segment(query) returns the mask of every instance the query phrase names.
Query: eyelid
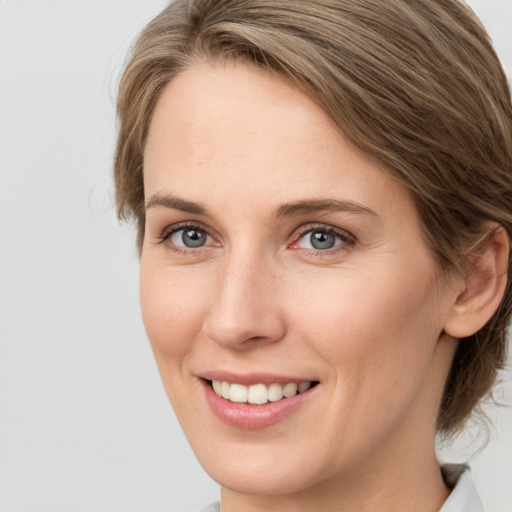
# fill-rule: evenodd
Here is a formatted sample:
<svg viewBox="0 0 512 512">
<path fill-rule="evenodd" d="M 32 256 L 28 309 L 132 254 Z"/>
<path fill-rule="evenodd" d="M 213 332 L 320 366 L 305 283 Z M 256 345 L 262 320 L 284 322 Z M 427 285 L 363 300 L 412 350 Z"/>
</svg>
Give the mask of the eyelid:
<svg viewBox="0 0 512 512">
<path fill-rule="evenodd" d="M 303 225 L 296 229 L 290 236 L 292 240 L 286 247 L 293 249 L 300 249 L 304 252 L 315 255 L 326 255 L 345 250 L 354 246 L 357 240 L 356 237 L 349 232 L 336 226 L 317 222 Z M 197 253 L 202 250 L 204 251 L 209 249 L 216 244 L 218 247 L 217 237 L 211 233 L 211 229 L 199 221 L 183 221 L 168 226 L 163 229 L 161 233 L 157 235 L 157 240 L 156 244 L 168 244 L 169 248 L 175 252 L 190 253 L 190 252 Z M 170 243 L 169 240 L 173 234 L 187 228 L 197 229 L 206 233 L 215 243 L 195 248 L 190 248 Z M 335 246 L 329 249 L 310 249 L 297 247 L 299 240 L 306 235 L 315 231 L 323 231 L 334 235 L 341 239 L 342 243 Z"/>
<path fill-rule="evenodd" d="M 199 221 L 183 221 L 165 227 L 157 236 L 157 244 L 163 244 L 169 241 L 173 234 L 181 230 L 189 228 L 204 232 L 206 235 L 210 237 L 216 242 L 216 237 L 212 235 L 211 230 Z M 196 252 L 202 249 L 206 249 L 212 245 L 197 247 L 199 248 L 189 248 L 170 243 L 176 250 L 188 250 Z"/>
<path fill-rule="evenodd" d="M 288 247 L 295 249 L 301 249 L 296 246 L 300 240 L 302 238 L 309 233 L 317 231 L 323 231 L 327 233 L 332 234 L 340 238 L 343 243 L 337 245 L 330 249 L 322 250 L 303 249 L 306 251 L 328 254 L 330 252 L 334 252 L 337 250 L 342 250 L 354 245 L 357 241 L 356 237 L 347 231 L 329 224 L 315 223 L 304 225 L 297 229 L 292 235 L 292 244 Z"/>
</svg>

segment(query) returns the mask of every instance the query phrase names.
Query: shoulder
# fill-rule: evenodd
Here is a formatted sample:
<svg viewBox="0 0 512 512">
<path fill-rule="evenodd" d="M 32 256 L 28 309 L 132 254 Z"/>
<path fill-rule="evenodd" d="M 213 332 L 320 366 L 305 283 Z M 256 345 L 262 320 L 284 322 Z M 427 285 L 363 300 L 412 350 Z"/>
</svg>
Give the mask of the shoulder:
<svg viewBox="0 0 512 512">
<path fill-rule="evenodd" d="M 197 512 L 221 512 L 220 505 L 220 503 L 218 502 L 214 502 L 216 503 L 213 503 L 207 507 Z"/>
</svg>

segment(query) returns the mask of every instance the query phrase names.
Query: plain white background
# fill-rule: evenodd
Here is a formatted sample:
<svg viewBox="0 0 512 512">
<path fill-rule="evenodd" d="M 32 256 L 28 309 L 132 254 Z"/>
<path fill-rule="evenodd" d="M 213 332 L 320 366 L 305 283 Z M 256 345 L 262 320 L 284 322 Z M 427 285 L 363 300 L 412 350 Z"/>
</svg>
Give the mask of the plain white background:
<svg viewBox="0 0 512 512">
<path fill-rule="evenodd" d="M 138 266 L 132 227 L 118 225 L 112 203 L 111 167 L 115 133 L 114 99 L 117 81 L 126 51 L 141 27 L 167 3 L 162 0 L 0 0 L 0 512 L 176 512 L 195 509 L 217 498 L 218 489 L 197 464 L 167 402 L 141 322 L 137 293 Z M 511 373 L 507 373 L 499 396 L 510 408 L 490 409 L 495 427 L 487 448 L 473 459 L 474 477 L 489 512 L 512 511 L 512 398 Z M 510 77 L 512 72 L 512 0 L 474 0 L 470 2 L 487 26 Z M 464 460 L 482 443 L 470 429 L 467 436 L 441 455 L 448 460 Z"/>
</svg>

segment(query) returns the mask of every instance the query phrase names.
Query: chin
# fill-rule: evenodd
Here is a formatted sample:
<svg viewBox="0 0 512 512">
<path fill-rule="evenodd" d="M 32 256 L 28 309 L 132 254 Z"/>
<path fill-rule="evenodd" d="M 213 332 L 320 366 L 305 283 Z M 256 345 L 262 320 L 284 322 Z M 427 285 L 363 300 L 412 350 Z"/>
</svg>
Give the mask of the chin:
<svg viewBox="0 0 512 512">
<path fill-rule="evenodd" d="M 312 486 L 312 475 L 307 474 L 295 467 L 282 467 L 275 469 L 275 460 L 273 465 L 264 467 L 259 465 L 255 467 L 252 465 L 242 470 L 236 464 L 236 467 L 220 467 L 216 464 L 209 465 L 204 467 L 209 476 L 215 480 L 218 484 L 227 489 L 241 494 L 262 496 L 287 495 L 292 495 Z"/>
<path fill-rule="evenodd" d="M 285 446 L 278 448 L 269 444 L 268 446 L 247 445 L 226 447 L 222 450 L 205 450 L 204 446 L 194 448 L 201 465 L 211 478 L 223 487 L 238 493 L 250 495 L 291 495 L 312 487 L 328 477 L 321 457 L 314 457 L 314 454 L 300 454 Z"/>
</svg>

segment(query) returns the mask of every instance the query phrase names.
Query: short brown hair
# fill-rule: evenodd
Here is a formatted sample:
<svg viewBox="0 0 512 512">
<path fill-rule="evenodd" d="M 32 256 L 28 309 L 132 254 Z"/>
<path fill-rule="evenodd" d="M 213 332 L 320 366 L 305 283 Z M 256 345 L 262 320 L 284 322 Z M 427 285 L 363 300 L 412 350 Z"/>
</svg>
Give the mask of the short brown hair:
<svg viewBox="0 0 512 512">
<path fill-rule="evenodd" d="M 148 25 L 137 40 L 120 84 L 118 107 L 120 125 L 114 167 L 118 213 L 121 218 L 134 217 L 138 224 L 138 244 L 140 249 L 144 234 L 143 152 L 151 116 L 164 85 L 195 61 L 242 61 L 264 68 L 303 91 L 325 110 L 354 145 L 410 190 L 420 214 L 424 235 L 441 268 L 453 266 L 466 271 L 468 250 L 476 245 L 485 222 L 493 221 L 512 234 L 512 109 L 510 92 L 506 77 L 484 29 L 472 11 L 460 0 L 217 0 L 175 0 Z M 446 385 L 438 418 L 438 431 L 447 434 L 459 429 L 482 397 L 489 393 L 506 358 L 506 330 L 512 308 L 512 290 L 508 283 L 504 298 L 497 312 L 479 332 L 461 341 Z"/>
</svg>

